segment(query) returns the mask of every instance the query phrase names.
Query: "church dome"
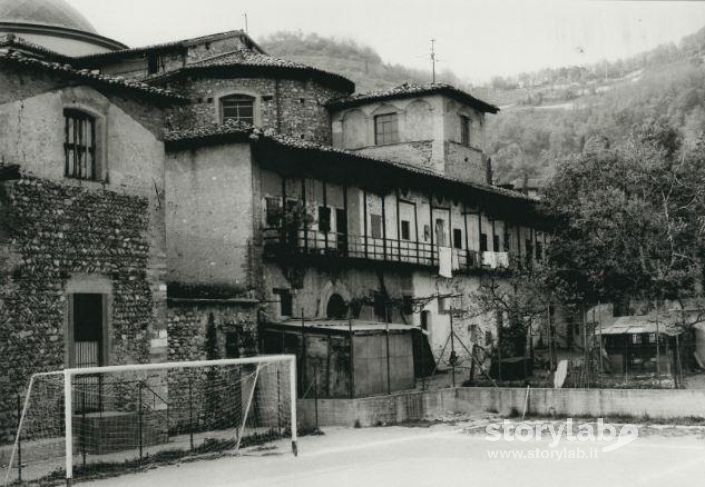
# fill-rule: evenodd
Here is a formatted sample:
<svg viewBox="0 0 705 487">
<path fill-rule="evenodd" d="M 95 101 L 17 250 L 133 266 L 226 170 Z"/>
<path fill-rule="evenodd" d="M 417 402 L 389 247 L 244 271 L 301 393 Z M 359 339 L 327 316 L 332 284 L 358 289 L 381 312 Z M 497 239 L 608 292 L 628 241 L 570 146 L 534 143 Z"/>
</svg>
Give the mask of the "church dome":
<svg viewBox="0 0 705 487">
<path fill-rule="evenodd" d="M 70 56 L 80 56 L 126 48 L 123 44 L 99 35 L 91 23 L 76 9 L 63 0 L 0 0 L 0 35 L 10 33 L 15 34 L 48 49 Z"/>
<path fill-rule="evenodd" d="M 96 34 L 96 30 L 84 16 L 64 0 L 0 0 L 0 22 L 17 23 L 66 28 Z"/>
</svg>

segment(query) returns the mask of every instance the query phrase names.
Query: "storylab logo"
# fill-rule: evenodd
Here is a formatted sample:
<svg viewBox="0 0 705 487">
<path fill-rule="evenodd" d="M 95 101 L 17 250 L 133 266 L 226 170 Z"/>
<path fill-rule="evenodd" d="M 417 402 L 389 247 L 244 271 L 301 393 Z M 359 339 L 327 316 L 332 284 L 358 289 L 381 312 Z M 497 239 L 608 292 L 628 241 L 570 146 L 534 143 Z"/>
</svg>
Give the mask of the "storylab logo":
<svg viewBox="0 0 705 487">
<path fill-rule="evenodd" d="M 639 435 L 638 428 L 633 425 L 617 425 L 608 424 L 601 418 L 594 422 L 576 422 L 571 417 L 562 422 L 517 422 L 505 420 L 501 423 L 492 423 L 487 425 L 485 439 L 504 449 L 488 450 L 489 458 L 506 459 L 596 459 L 602 454 L 609 453 L 625 447 L 635 441 Z M 527 448 L 530 442 L 541 442 L 542 448 Z M 548 441 L 547 447 L 542 446 Z"/>
</svg>

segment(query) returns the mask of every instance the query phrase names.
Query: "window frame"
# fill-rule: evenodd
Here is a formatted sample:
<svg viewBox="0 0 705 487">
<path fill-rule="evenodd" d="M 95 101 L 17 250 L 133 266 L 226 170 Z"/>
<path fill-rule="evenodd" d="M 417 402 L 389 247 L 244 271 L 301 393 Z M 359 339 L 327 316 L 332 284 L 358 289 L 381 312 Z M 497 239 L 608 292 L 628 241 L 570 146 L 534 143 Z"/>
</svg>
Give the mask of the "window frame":
<svg viewBox="0 0 705 487">
<path fill-rule="evenodd" d="M 401 220 L 400 225 L 400 239 L 404 241 L 410 241 L 411 239 L 411 222 L 408 220 Z"/>
<path fill-rule="evenodd" d="M 370 213 L 370 237 L 374 239 L 384 239 L 384 221 L 381 215 Z M 375 223 L 378 222 L 378 225 Z"/>
<path fill-rule="evenodd" d="M 79 107 L 65 107 L 63 111 L 64 123 L 64 177 L 84 181 L 100 181 L 104 179 L 101 165 L 99 143 L 103 141 L 99 134 L 100 125 L 99 118 L 94 114 Z M 90 135 L 85 133 L 90 128 Z"/>
<path fill-rule="evenodd" d="M 456 249 L 463 249 L 463 234 L 462 230 L 458 228 L 454 228 L 453 231 L 453 248 Z"/>
<path fill-rule="evenodd" d="M 332 208 L 325 206 L 318 206 L 318 230 L 323 233 L 332 233 Z"/>
<path fill-rule="evenodd" d="M 399 116 L 397 112 L 390 112 L 377 115 L 374 118 L 374 140 L 376 146 L 391 145 L 399 143 Z M 389 121 L 385 121 L 385 119 L 389 119 Z"/>
<path fill-rule="evenodd" d="M 471 118 L 467 115 L 463 114 L 459 114 L 460 124 L 460 144 L 467 147 L 471 147 L 471 130 L 472 122 Z"/>
<path fill-rule="evenodd" d="M 218 98 L 220 123 L 225 124 L 232 120 L 235 123 L 239 123 L 238 122 L 255 126 L 256 120 L 257 97 L 246 93 L 232 93 Z M 245 103 L 250 104 L 251 112 L 251 116 L 245 116 L 240 114 L 241 106 L 237 103 Z M 234 108 L 232 107 L 225 107 L 228 102 L 235 102 L 236 104 L 235 108 L 237 113 L 237 116 L 227 116 L 225 111 Z"/>
</svg>

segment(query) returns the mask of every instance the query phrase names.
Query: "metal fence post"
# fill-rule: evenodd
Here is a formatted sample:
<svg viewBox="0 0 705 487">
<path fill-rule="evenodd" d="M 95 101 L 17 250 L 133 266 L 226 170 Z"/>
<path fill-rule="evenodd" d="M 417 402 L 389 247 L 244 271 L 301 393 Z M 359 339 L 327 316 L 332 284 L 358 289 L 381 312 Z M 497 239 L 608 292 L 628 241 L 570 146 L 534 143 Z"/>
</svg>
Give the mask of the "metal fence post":
<svg viewBox="0 0 705 487">
<path fill-rule="evenodd" d="M 22 439 L 21 423 L 22 413 L 22 403 L 20 394 L 18 392 L 17 397 L 17 413 L 18 435 L 17 452 L 17 456 L 18 482 L 22 483 Z M 8 469 L 11 469 L 12 465 L 8 465 Z"/>
<path fill-rule="evenodd" d="M 194 449 L 194 438 L 193 415 L 193 390 L 192 377 L 189 376 L 188 381 L 188 391 L 189 413 L 189 430 L 190 450 L 193 451 Z"/>
<path fill-rule="evenodd" d="M 319 397 L 318 386 L 318 369 L 316 366 L 314 369 L 314 399 L 315 421 L 315 428 L 318 432 L 319 425 L 318 402 Z"/>
<path fill-rule="evenodd" d="M 138 389 L 138 435 L 139 457 L 141 461 L 143 458 L 143 420 L 142 413 L 143 415 L 142 406 L 142 393 L 143 383 L 140 381 Z"/>
</svg>

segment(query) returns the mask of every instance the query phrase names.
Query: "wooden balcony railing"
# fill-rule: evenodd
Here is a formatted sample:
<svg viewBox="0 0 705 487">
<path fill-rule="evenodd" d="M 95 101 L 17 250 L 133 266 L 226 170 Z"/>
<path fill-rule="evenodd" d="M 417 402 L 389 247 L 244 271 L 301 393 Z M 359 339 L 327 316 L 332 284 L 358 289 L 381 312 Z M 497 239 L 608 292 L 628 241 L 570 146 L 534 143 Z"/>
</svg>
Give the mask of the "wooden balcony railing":
<svg viewBox="0 0 705 487">
<path fill-rule="evenodd" d="M 326 233 L 315 230 L 303 230 L 285 231 L 279 228 L 266 228 L 263 235 L 265 254 L 270 257 L 294 257 L 298 255 L 323 256 L 338 258 L 360 259 L 384 262 L 392 262 L 432 267 L 438 267 L 440 263 L 440 251 L 439 246 L 424 242 L 339 233 L 332 232 Z M 484 268 L 499 268 L 508 267 L 509 260 L 506 253 L 486 252 L 482 253 L 472 250 L 453 248 L 452 253 L 452 267 L 454 271 L 472 270 Z"/>
</svg>

